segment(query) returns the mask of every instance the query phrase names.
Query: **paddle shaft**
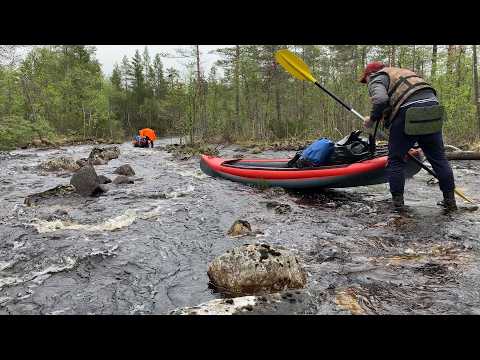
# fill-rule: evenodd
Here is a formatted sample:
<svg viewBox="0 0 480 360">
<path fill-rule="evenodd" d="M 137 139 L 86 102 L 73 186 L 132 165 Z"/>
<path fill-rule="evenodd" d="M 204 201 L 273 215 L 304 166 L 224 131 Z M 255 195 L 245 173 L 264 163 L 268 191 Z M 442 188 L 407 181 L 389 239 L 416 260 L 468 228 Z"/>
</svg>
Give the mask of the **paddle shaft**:
<svg viewBox="0 0 480 360">
<path fill-rule="evenodd" d="M 339 103 L 345 108 L 352 113 L 357 116 L 360 120 L 364 121 L 365 118 L 358 112 L 350 106 L 346 104 L 346 103 L 316 81 L 315 80 L 315 85 L 325 92 Z M 385 138 L 387 137 L 385 133 L 383 131 L 379 130 L 378 129 L 378 134 L 379 134 Z"/>
</svg>

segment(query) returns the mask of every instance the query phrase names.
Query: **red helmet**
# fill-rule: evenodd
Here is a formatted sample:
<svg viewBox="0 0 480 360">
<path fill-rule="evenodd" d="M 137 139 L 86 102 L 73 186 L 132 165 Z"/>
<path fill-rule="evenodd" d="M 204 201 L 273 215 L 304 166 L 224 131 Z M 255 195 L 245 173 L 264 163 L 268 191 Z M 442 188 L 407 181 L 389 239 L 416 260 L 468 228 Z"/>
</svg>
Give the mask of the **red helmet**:
<svg viewBox="0 0 480 360">
<path fill-rule="evenodd" d="M 367 65 L 360 79 L 361 84 L 362 83 L 366 83 L 366 77 L 371 74 L 376 72 L 384 68 L 385 66 L 385 64 L 383 62 L 379 61 L 375 61 L 368 64 Z"/>
</svg>

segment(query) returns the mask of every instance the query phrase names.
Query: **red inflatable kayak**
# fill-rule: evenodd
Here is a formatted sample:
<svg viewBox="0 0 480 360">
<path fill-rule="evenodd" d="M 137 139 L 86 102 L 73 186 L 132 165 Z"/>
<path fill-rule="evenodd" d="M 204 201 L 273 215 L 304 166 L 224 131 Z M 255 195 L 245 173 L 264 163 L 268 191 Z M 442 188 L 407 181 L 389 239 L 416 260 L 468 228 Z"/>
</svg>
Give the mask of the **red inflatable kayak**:
<svg viewBox="0 0 480 360">
<path fill-rule="evenodd" d="M 387 156 L 385 155 L 351 164 L 326 166 L 311 168 L 289 168 L 287 164 L 290 159 L 227 159 L 205 155 L 202 155 L 200 165 L 203 172 L 209 175 L 247 184 L 296 189 L 319 188 L 336 188 L 361 186 L 387 183 L 386 174 Z M 413 177 L 421 168 L 412 161 L 408 159 L 406 169 L 406 177 Z M 420 159 L 422 150 L 411 149 L 410 153 Z"/>
</svg>

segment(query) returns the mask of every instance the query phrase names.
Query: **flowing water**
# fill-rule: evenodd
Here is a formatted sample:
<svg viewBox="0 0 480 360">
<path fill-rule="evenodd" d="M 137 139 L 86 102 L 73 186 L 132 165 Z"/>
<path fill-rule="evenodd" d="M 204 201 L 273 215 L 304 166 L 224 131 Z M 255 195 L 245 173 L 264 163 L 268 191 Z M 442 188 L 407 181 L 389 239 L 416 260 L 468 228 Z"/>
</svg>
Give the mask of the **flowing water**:
<svg viewBox="0 0 480 360">
<path fill-rule="evenodd" d="M 100 197 L 87 199 L 72 195 L 53 197 L 30 207 L 24 205 L 25 196 L 69 183 L 71 173 L 44 173 L 36 167 L 41 161 L 63 155 L 79 158 L 88 156 L 92 146 L 84 145 L 45 150 L 29 149 L 0 154 L 0 314 L 165 314 L 179 307 L 190 306 L 223 297 L 208 286 L 207 267 L 209 262 L 233 247 L 260 241 L 289 248 L 302 260 L 308 273 L 308 283 L 304 293 L 308 301 L 282 307 L 281 313 L 340 314 L 480 314 L 480 254 L 479 250 L 480 212 L 461 211 L 454 215 L 444 215 L 436 204 L 440 197 L 438 185 L 429 184 L 430 175 L 421 172 L 407 183 L 406 202 L 411 208 L 407 216 L 400 216 L 389 211 L 388 185 L 381 185 L 312 193 L 285 192 L 281 189 L 260 189 L 206 176 L 200 171 L 198 157 L 183 161 L 175 160 L 158 146 L 172 143 L 173 139 L 163 139 L 152 149 L 133 148 L 129 143 L 122 144 L 120 157 L 96 168 L 97 173 L 113 178 L 113 169 L 128 162 L 136 171 L 135 184 L 109 186 L 109 191 Z M 474 161 L 452 162 L 458 185 L 479 203 L 480 167 Z M 228 229 L 236 219 L 247 220 L 258 234 L 239 238 L 226 236 Z M 292 152 L 266 152 L 257 156 L 232 146 L 219 151 L 222 156 L 276 157 L 293 156 Z M 264 313 L 275 313 L 275 308 Z"/>
</svg>

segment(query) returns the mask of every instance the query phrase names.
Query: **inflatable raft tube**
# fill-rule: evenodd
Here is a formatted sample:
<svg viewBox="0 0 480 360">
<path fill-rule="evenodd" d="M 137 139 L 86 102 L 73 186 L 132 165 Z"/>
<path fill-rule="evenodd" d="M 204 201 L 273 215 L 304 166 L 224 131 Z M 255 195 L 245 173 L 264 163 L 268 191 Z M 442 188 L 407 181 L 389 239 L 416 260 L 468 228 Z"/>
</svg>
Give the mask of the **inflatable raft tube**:
<svg viewBox="0 0 480 360">
<path fill-rule="evenodd" d="M 269 187 L 279 187 L 291 189 L 338 188 L 353 187 L 380 184 L 388 182 L 386 175 L 387 156 L 385 155 L 351 164 L 326 166 L 311 168 L 288 168 L 287 164 L 290 159 L 227 159 L 205 155 L 201 155 L 200 166 L 203 172 L 210 176 L 223 178 L 233 181 L 251 185 L 259 185 Z M 406 171 L 406 177 L 410 178 L 420 171 L 421 167 L 411 160 L 407 160 Z M 409 152 L 420 160 L 422 156 L 420 149 L 413 149 Z"/>
</svg>

